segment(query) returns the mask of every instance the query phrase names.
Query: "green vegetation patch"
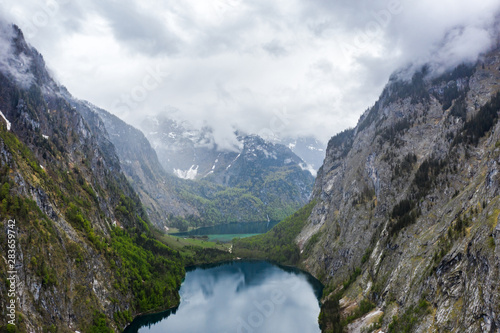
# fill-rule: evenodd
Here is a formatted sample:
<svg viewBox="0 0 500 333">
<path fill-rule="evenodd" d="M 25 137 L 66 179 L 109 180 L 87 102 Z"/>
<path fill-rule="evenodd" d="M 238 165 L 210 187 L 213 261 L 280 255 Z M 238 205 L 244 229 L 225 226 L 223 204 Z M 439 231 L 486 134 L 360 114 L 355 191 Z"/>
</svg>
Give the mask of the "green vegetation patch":
<svg viewBox="0 0 500 333">
<path fill-rule="evenodd" d="M 114 287 L 125 293 L 131 290 L 134 296 L 136 311 L 143 312 L 167 308 L 176 305 L 179 300 L 177 292 L 185 273 L 183 262 L 179 253 L 171 249 L 158 241 L 151 238 L 144 234 L 130 234 L 116 227 L 112 232 L 111 245 L 117 257 L 115 261 L 118 269 L 116 273 L 117 277 Z"/>
<path fill-rule="evenodd" d="M 463 143 L 477 145 L 479 141 L 495 124 L 498 118 L 498 112 L 500 109 L 500 92 L 492 97 L 490 101 L 480 108 L 480 109 L 471 119 L 464 123 L 462 130 L 458 136 L 454 139 L 453 145 Z"/>
<path fill-rule="evenodd" d="M 374 304 L 370 301 L 366 299 L 362 299 L 355 311 L 342 321 L 342 326 L 346 327 L 348 325 L 353 322 L 357 319 L 360 318 L 375 308 L 375 304 Z"/>
<path fill-rule="evenodd" d="M 108 325 L 106 317 L 103 313 L 100 313 L 96 311 L 94 314 L 92 324 L 88 329 L 87 332 L 92 333 L 113 333 L 113 331 Z"/>
<path fill-rule="evenodd" d="M 428 302 L 423 299 L 421 299 L 418 305 L 409 307 L 401 317 L 393 316 L 393 321 L 389 324 L 388 329 L 388 333 L 408 333 L 413 332 L 420 320 L 423 316 L 430 314 L 430 306 Z"/>
<path fill-rule="evenodd" d="M 302 208 L 292 215 L 286 218 L 274 227 L 267 233 L 243 239 L 236 240 L 234 243 L 234 254 L 243 257 L 261 259 L 267 259 L 284 264 L 297 264 L 300 258 L 300 252 L 298 247 L 294 241 L 305 225 L 308 218 L 317 201 L 313 200 Z"/>
<path fill-rule="evenodd" d="M 318 318 L 319 325 L 322 331 L 326 333 L 343 333 L 343 327 L 341 323 L 340 314 L 340 308 L 339 301 L 342 295 L 338 294 L 335 294 L 324 302 L 321 308 L 321 311 Z"/>
</svg>

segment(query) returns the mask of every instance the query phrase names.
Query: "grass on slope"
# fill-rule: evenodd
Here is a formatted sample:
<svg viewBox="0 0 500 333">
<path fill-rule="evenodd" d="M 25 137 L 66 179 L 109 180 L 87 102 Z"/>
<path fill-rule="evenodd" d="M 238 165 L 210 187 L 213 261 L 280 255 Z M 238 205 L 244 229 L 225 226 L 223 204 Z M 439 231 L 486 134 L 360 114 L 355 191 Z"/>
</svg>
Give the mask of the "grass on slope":
<svg viewBox="0 0 500 333">
<path fill-rule="evenodd" d="M 186 239 L 165 234 L 158 234 L 154 237 L 173 250 L 178 252 L 182 258 L 185 266 L 209 263 L 228 260 L 232 260 L 234 257 L 230 250 L 231 244 L 222 244 L 214 242 L 197 239 L 186 238 Z"/>
<path fill-rule="evenodd" d="M 267 259 L 278 262 L 282 264 L 297 264 L 300 258 L 300 252 L 298 247 L 294 241 L 304 226 L 316 202 L 314 200 L 293 214 L 286 218 L 266 233 L 252 237 L 241 239 L 235 241 L 233 250 L 234 254 L 240 257 L 260 259 Z"/>
</svg>

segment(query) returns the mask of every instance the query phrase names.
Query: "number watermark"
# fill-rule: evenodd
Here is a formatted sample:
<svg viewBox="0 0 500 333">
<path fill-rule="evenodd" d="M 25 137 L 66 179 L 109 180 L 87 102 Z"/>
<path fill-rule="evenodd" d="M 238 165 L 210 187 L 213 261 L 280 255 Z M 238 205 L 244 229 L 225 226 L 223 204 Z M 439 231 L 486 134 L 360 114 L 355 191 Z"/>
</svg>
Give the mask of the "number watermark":
<svg viewBox="0 0 500 333">
<path fill-rule="evenodd" d="M 7 270 L 8 291 L 7 314 L 7 323 L 12 325 L 16 325 L 16 301 L 17 297 L 16 288 L 17 277 L 16 264 L 16 243 L 17 239 L 16 226 L 16 220 L 9 220 L 7 228 L 7 240 L 8 238 L 7 247 L 7 264 L 8 272 Z"/>
</svg>

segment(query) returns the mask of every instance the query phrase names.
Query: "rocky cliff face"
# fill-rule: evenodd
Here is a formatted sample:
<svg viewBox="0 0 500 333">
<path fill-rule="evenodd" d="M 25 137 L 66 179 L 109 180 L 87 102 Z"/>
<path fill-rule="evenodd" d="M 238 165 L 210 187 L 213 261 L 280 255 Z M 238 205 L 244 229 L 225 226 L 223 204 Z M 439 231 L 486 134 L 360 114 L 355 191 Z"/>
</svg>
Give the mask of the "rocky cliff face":
<svg viewBox="0 0 500 333">
<path fill-rule="evenodd" d="M 303 265 L 328 285 L 330 299 L 340 292 L 341 319 L 346 317 L 363 300 L 369 300 L 384 312 L 382 321 L 365 332 L 382 326 L 383 331 L 398 332 L 404 327 L 413 332 L 497 332 L 500 328 L 500 254 L 499 193 L 500 133 L 499 112 L 500 51 L 495 50 L 473 65 L 464 65 L 437 77 L 424 68 L 407 82 L 393 77 L 374 106 L 365 112 L 354 129 L 347 130 L 330 139 L 324 163 L 318 173 L 313 194 L 317 202 L 306 226 L 297 239 L 304 259 Z M 350 331 L 358 332 L 364 328 L 360 320 L 348 327 Z M 427 311 L 417 311 L 419 304 L 429 304 Z M 333 319 L 323 330 L 333 329 Z"/>
<path fill-rule="evenodd" d="M 147 238 L 147 217 L 136 194 L 122 173 L 119 160 L 102 121 L 91 109 L 82 106 L 78 111 L 71 103 L 67 91 L 51 78 L 41 55 L 26 43 L 20 30 L 2 23 L 1 38 L 5 43 L 2 48 L 0 72 L 0 217 L 3 233 L 0 239 L 0 249 L 4 260 L 0 261 L 0 275 L 3 281 L 13 276 L 14 283 L 3 283 L 0 287 L 1 303 L 0 328 L 7 323 L 7 304 L 13 300 L 16 305 L 16 329 L 25 332 L 44 332 L 51 331 L 66 332 L 114 329 L 122 329 L 132 316 L 150 306 L 147 301 L 139 304 L 132 282 L 141 275 L 131 278 L 130 258 L 123 249 L 123 244 L 143 252 L 132 239 L 135 231 Z M 175 274 L 174 283 L 163 291 L 154 290 L 162 300 L 163 306 L 176 303 L 178 299 L 177 290 L 183 271 L 180 258 L 169 252 L 170 263 L 180 263 L 176 268 L 163 261 L 164 276 Z M 6 233 L 10 228 L 15 232 L 14 275 L 7 272 L 13 270 L 6 258 L 10 244 Z M 146 291 L 142 300 L 147 300 L 150 292 Z M 13 285 L 15 290 L 13 298 L 9 293 Z M 150 289 L 145 285 L 141 285 L 143 291 Z M 10 226 L 15 219 L 15 227 Z M 135 265 L 142 264 L 136 260 Z"/>
<path fill-rule="evenodd" d="M 166 173 L 158 160 L 156 153 L 142 132 L 106 111 L 85 102 L 74 101 L 77 109 L 89 107 L 102 119 L 119 156 L 123 172 L 139 195 L 142 202 L 145 206 L 152 222 L 161 229 L 170 224 L 167 217 L 174 216 L 185 218 L 189 216 L 200 216 L 199 212 L 195 206 L 185 201 L 178 192 L 185 184 L 179 179 Z"/>
</svg>

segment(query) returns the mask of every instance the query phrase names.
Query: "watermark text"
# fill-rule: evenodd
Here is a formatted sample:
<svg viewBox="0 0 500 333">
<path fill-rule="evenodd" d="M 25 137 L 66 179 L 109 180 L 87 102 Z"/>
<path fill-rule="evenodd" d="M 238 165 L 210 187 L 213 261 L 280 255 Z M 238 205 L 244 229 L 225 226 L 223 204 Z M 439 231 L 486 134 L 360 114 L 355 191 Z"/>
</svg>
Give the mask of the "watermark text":
<svg viewBox="0 0 500 333">
<path fill-rule="evenodd" d="M 15 325 L 16 321 L 16 282 L 17 278 L 16 263 L 16 220 L 8 220 L 7 237 L 8 240 L 7 245 L 7 266 L 8 270 L 7 273 L 8 289 L 7 320 L 8 324 Z"/>
</svg>

